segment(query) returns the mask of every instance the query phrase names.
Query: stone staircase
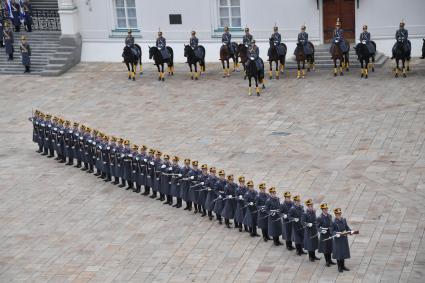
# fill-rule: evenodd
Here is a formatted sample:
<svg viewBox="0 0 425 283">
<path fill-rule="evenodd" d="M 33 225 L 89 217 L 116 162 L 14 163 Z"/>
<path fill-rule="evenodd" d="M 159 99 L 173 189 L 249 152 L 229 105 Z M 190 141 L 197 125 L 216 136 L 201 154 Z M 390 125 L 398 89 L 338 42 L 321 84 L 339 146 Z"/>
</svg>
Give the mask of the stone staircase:
<svg viewBox="0 0 425 283">
<path fill-rule="evenodd" d="M 21 62 L 20 49 L 19 50 L 21 36 L 23 35 L 27 36 L 28 42 L 30 43 L 32 56 L 31 57 L 31 74 L 41 74 L 48 64 L 50 59 L 57 51 L 59 47 L 61 32 L 59 31 L 34 31 L 29 33 L 25 32 L 14 33 L 15 40 L 14 41 L 14 61 L 7 61 L 8 57 L 5 52 L 4 48 L 0 49 L 0 74 L 19 74 L 23 73 L 24 69 Z"/>
<path fill-rule="evenodd" d="M 58 0 L 31 0 L 30 2 L 33 8 L 33 9 L 46 10 L 58 10 Z"/>
<path fill-rule="evenodd" d="M 330 47 L 329 43 L 324 45 L 315 46 L 315 63 L 316 67 L 321 69 L 326 68 L 333 68 L 334 66 L 331 56 L 329 52 Z M 351 68 L 360 68 L 360 64 L 355 53 L 352 43 L 350 47 L 349 59 Z M 295 56 L 293 54 L 293 50 L 288 50 L 287 57 L 287 61 L 286 68 L 292 69 L 296 69 L 297 65 L 295 60 Z M 388 57 L 381 53 L 380 54 L 379 49 L 375 57 L 375 67 L 378 68 L 383 66 Z"/>
</svg>

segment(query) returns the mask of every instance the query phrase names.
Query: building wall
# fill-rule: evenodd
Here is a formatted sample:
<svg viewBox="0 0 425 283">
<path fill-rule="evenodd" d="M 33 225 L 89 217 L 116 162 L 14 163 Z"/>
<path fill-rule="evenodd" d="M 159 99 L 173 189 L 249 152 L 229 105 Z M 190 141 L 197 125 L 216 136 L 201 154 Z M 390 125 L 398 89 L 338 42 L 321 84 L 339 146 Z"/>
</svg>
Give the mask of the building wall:
<svg viewBox="0 0 425 283">
<path fill-rule="evenodd" d="M 218 57 L 222 31 L 218 29 L 218 11 L 217 0 L 163 0 L 159 1 L 145 0 L 136 0 L 137 16 L 139 31 L 134 33 L 137 43 L 143 48 L 143 61 L 148 61 L 147 55 L 148 45 L 154 45 L 159 27 L 163 32 L 168 44 L 174 49 L 176 62 L 185 62 L 183 55 L 183 44 L 188 43 L 191 30 L 196 30 L 200 43 L 207 49 L 206 60 L 210 62 L 218 62 Z M 267 0 L 260 2 L 253 0 L 241 0 L 242 27 L 249 26 L 260 48 L 260 56 L 267 57 L 268 39 L 275 24 L 279 27 L 283 40 L 287 44 L 290 55 L 295 47 L 296 37 L 302 24 L 306 24 L 310 39 L 315 44 L 319 44 L 323 41 L 321 0 L 318 8 L 315 0 Z M 362 23 L 367 23 L 374 39 L 377 43 L 379 51 L 389 55 L 394 41 L 394 35 L 401 18 L 405 19 L 411 40 L 414 55 L 419 56 L 421 47 L 421 38 L 425 36 L 425 17 L 421 17 L 420 12 L 425 10 L 425 0 L 417 0 L 399 1 L 393 0 L 359 0 L 359 8 L 356 7 L 356 34 L 360 34 Z M 126 31 L 117 32 L 115 28 L 114 0 L 73 0 L 77 6 L 81 32 L 83 40 L 82 61 L 105 61 L 120 62 L 124 39 L 126 35 Z M 182 14 L 182 25 L 169 25 L 169 14 Z M 242 31 L 232 31 L 233 40 L 240 42 L 243 35 Z"/>
</svg>

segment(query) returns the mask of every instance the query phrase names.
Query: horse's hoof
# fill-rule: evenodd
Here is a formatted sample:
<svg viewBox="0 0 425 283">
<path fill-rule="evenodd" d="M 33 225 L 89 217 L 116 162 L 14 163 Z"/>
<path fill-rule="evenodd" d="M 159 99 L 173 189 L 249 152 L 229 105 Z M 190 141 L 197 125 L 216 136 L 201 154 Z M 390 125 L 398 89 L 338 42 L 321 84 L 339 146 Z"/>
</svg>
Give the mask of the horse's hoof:
<svg viewBox="0 0 425 283">
<path fill-rule="evenodd" d="M 361 78 L 365 77 L 364 76 L 364 74 L 361 74 Z"/>
<path fill-rule="evenodd" d="M 172 77 L 174 74 L 172 71 L 171 73 Z"/>
<path fill-rule="evenodd" d="M 226 75 L 223 75 L 222 78 L 226 78 Z"/>
<path fill-rule="evenodd" d="M 131 77 L 129 75 L 128 80 L 131 80 Z"/>
<path fill-rule="evenodd" d="M 272 78 L 273 77 L 269 76 L 269 80 L 272 80 Z"/>
<path fill-rule="evenodd" d="M 297 76 L 297 79 L 300 79 L 300 76 Z"/>
<path fill-rule="evenodd" d="M 408 76 L 405 74 L 403 74 L 403 78 L 406 78 Z"/>
<path fill-rule="evenodd" d="M 158 81 L 161 81 L 161 77 L 160 78 L 159 76 Z"/>
<path fill-rule="evenodd" d="M 334 77 L 338 76 L 337 75 L 337 73 L 334 73 Z"/>
<path fill-rule="evenodd" d="M 345 75 L 341 72 L 340 75 L 341 76 Z"/>
<path fill-rule="evenodd" d="M 365 75 L 365 79 L 368 79 L 368 75 Z"/>
<path fill-rule="evenodd" d="M 257 93 L 257 97 L 261 96 L 260 95 L 260 93 Z"/>
<path fill-rule="evenodd" d="M 349 68 L 346 68 L 346 72 L 349 72 Z"/>
<path fill-rule="evenodd" d="M 195 77 L 195 80 L 198 80 L 198 77 Z"/>
<path fill-rule="evenodd" d="M 407 67 L 407 71 L 410 71 L 410 67 Z"/>
<path fill-rule="evenodd" d="M 398 74 L 395 74 L 395 78 L 398 78 Z"/>
<path fill-rule="evenodd" d="M 310 68 L 309 69 L 308 67 L 307 72 L 310 72 Z"/>
<path fill-rule="evenodd" d="M 372 68 L 372 72 L 376 71 L 374 70 L 376 69 Z"/>
<path fill-rule="evenodd" d="M 262 89 L 265 89 L 266 88 L 264 84 L 262 87 Z"/>
<path fill-rule="evenodd" d="M 166 81 L 164 80 L 166 79 L 162 78 L 162 82 Z"/>
<path fill-rule="evenodd" d="M 191 80 L 194 80 L 194 78 L 195 77 L 191 76 Z"/>
<path fill-rule="evenodd" d="M 135 78 L 132 78 L 133 81 L 135 81 Z"/>
</svg>

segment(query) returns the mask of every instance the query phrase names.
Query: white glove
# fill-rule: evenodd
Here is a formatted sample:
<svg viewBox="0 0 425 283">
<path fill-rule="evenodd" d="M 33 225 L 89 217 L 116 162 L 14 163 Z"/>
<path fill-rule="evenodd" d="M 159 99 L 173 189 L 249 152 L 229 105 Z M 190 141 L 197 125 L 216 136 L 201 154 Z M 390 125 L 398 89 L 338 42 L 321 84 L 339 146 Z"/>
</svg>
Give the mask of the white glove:
<svg viewBox="0 0 425 283">
<path fill-rule="evenodd" d="M 164 163 L 161 167 L 162 169 L 167 167 L 166 166 Z"/>
<path fill-rule="evenodd" d="M 204 182 L 199 183 L 202 185 L 204 185 Z"/>
<path fill-rule="evenodd" d="M 354 231 L 350 231 L 350 234 L 353 235 L 354 233 Z"/>
<path fill-rule="evenodd" d="M 308 223 L 307 226 L 308 227 L 312 227 L 314 225 L 312 223 Z"/>
<path fill-rule="evenodd" d="M 340 238 L 341 234 L 340 236 L 340 233 L 338 233 L 334 236 L 336 236 L 336 238 Z"/>
<path fill-rule="evenodd" d="M 147 159 L 142 160 L 145 162 L 147 162 Z"/>
<path fill-rule="evenodd" d="M 208 187 L 207 191 L 211 191 L 212 189 Z"/>
<path fill-rule="evenodd" d="M 275 216 L 275 212 L 273 212 L 272 211 L 271 216 Z"/>
<path fill-rule="evenodd" d="M 231 199 L 233 198 L 233 195 L 229 195 L 228 198 Z"/>
<path fill-rule="evenodd" d="M 294 218 L 294 220 L 295 222 L 299 222 L 299 218 Z"/>
<path fill-rule="evenodd" d="M 289 218 L 288 217 L 287 214 L 284 214 L 283 217 L 285 219 Z"/>
<path fill-rule="evenodd" d="M 219 198 L 222 199 L 222 196 L 220 194 Z"/>
<path fill-rule="evenodd" d="M 322 234 L 326 234 L 327 232 L 327 230 L 326 229 L 322 229 L 321 232 Z"/>
<path fill-rule="evenodd" d="M 243 198 L 243 196 L 241 195 L 239 195 L 239 199 L 242 200 Z"/>
<path fill-rule="evenodd" d="M 128 157 L 131 158 L 134 156 L 131 154 L 129 154 Z"/>
<path fill-rule="evenodd" d="M 154 165 L 154 162 L 150 162 L 151 165 Z"/>
<path fill-rule="evenodd" d="M 255 204 L 252 202 L 250 202 L 249 205 L 252 206 Z"/>
<path fill-rule="evenodd" d="M 182 177 L 182 174 L 178 174 L 178 177 Z"/>
<path fill-rule="evenodd" d="M 190 179 L 193 180 L 194 178 L 194 176 L 191 176 Z"/>
</svg>

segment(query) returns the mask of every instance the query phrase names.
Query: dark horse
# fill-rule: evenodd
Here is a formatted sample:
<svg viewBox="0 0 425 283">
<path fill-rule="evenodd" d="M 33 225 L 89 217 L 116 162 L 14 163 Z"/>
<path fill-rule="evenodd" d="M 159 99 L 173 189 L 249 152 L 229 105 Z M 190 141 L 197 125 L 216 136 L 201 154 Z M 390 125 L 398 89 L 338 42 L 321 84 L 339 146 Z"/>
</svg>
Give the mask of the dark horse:
<svg viewBox="0 0 425 283">
<path fill-rule="evenodd" d="M 375 53 L 370 53 L 367 45 L 365 41 L 361 41 L 363 42 L 358 43 L 356 47 L 354 48 L 359 61 L 360 61 L 361 67 L 361 78 L 363 78 L 363 76 L 366 80 L 368 77 L 369 62 L 372 60 L 372 72 L 374 72 Z M 371 41 L 371 44 L 373 44 L 376 51 L 376 46 L 375 42 Z"/>
<path fill-rule="evenodd" d="M 249 84 L 249 95 L 251 95 L 251 82 L 252 78 L 254 78 L 256 87 L 256 92 L 257 96 L 260 96 L 260 90 L 257 83 L 261 83 L 263 89 L 265 88 L 264 81 L 264 70 L 258 69 L 256 64 L 255 61 L 250 58 L 247 59 L 248 64 L 245 65 L 246 76 L 248 76 Z"/>
<path fill-rule="evenodd" d="M 277 49 L 272 38 L 270 38 L 269 41 L 270 46 L 268 51 L 269 57 L 268 62 L 269 60 L 269 79 L 272 79 L 273 75 L 272 68 L 273 61 L 276 65 L 275 71 L 276 77 L 276 79 L 279 79 L 279 70 L 283 73 L 285 65 L 287 48 L 285 44 L 280 42 L 280 46 L 282 46 L 284 50 L 284 54 L 280 56 L 279 57 Z M 280 67 L 279 65 L 280 62 Z"/>
<path fill-rule="evenodd" d="M 297 66 L 297 77 L 298 79 L 302 76 L 303 79 L 305 76 L 305 62 L 307 61 L 308 65 L 307 70 L 309 73 L 310 69 L 314 69 L 314 45 L 310 42 L 306 43 L 309 44 L 313 52 L 312 54 L 306 55 L 305 53 L 303 44 L 299 42 L 294 52 L 296 58 Z M 302 63 L 302 71 L 301 68 L 301 61 Z"/>
<path fill-rule="evenodd" d="M 232 42 L 233 50 L 234 48 L 234 52 L 231 56 L 229 49 L 227 45 L 223 44 L 220 49 L 220 60 L 221 60 L 224 72 L 223 77 L 229 77 L 230 75 L 229 62 L 230 58 L 232 59 L 234 63 L 234 67 L 233 71 L 237 70 L 238 64 L 238 45 L 234 42 Z"/>
<path fill-rule="evenodd" d="M 189 66 L 191 74 L 191 79 L 194 80 L 192 79 L 198 80 L 198 76 L 200 73 L 205 72 L 205 48 L 201 45 L 198 46 L 199 49 L 202 50 L 203 57 L 202 58 L 198 58 L 195 54 L 195 52 L 190 45 L 184 45 L 184 55 L 187 59 L 187 62 Z M 200 70 L 199 74 L 198 74 L 197 67 L 198 62 L 200 66 Z M 195 74 L 193 74 L 192 64 L 194 66 Z"/>
<path fill-rule="evenodd" d="M 403 77 L 406 77 L 406 70 L 409 71 L 409 66 L 410 52 L 406 52 L 404 48 L 404 46 L 402 40 L 400 39 L 401 40 L 397 40 L 394 52 L 393 53 L 393 57 L 395 58 L 396 62 L 395 77 L 398 77 L 399 70 L 403 73 Z M 399 63 L 400 59 L 402 62 L 402 70 L 400 70 Z M 404 68 L 406 63 L 407 67 L 408 68 Z"/>
<path fill-rule="evenodd" d="M 173 50 L 172 48 L 168 46 L 166 47 L 170 54 L 170 58 L 165 60 L 163 58 L 160 51 L 157 47 L 154 46 L 149 48 L 149 59 L 153 58 L 154 62 L 154 65 L 156 65 L 158 70 L 159 74 L 158 80 L 163 81 L 164 81 L 164 75 L 165 77 L 164 68 L 164 64 L 166 63 L 168 67 L 168 73 L 169 75 L 173 75 L 174 68 L 173 61 Z"/>
<path fill-rule="evenodd" d="M 348 51 L 343 53 L 337 41 L 335 41 L 331 48 L 331 58 L 333 59 L 334 65 L 334 76 L 337 76 L 338 70 L 337 64 L 337 60 L 339 60 L 339 66 L 340 76 L 343 76 L 343 71 L 344 67 L 347 72 L 349 71 L 349 54 L 350 46 L 348 41 L 346 41 L 346 43 L 348 47 Z"/>
<path fill-rule="evenodd" d="M 248 46 L 244 44 L 239 44 L 239 55 L 240 61 L 244 69 L 244 81 L 247 77 L 246 70 L 246 65 L 248 58 Z"/>
<path fill-rule="evenodd" d="M 135 81 L 135 74 L 137 70 L 137 65 L 139 65 L 139 74 L 141 75 L 143 74 L 142 69 L 142 60 L 141 62 L 142 54 L 141 48 L 139 45 L 135 44 L 136 50 L 137 48 L 139 52 L 139 56 L 136 56 L 133 52 L 131 48 L 127 46 L 124 47 L 122 55 L 124 62 L 128 69 L 128 79 L 131 80 Z"/>
</svg>

